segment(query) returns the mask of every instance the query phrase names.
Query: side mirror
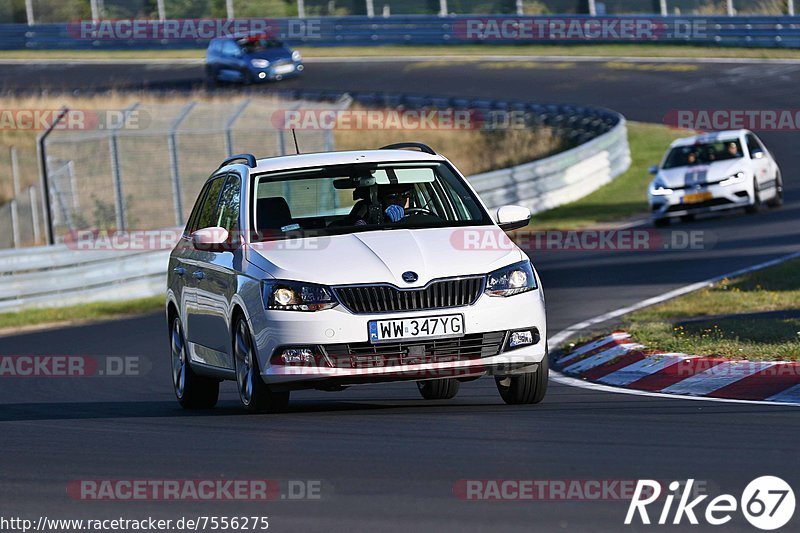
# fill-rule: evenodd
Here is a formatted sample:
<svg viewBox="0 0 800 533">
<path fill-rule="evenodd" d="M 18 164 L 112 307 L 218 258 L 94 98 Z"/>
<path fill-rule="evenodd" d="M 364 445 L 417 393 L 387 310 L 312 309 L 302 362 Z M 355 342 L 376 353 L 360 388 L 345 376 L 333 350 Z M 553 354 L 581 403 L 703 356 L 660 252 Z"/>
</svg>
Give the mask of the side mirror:
<svg viewBox="0 0 800 533">
<path fill-rule="evenodd" d="M 525 207 L 513 205 L 508 205 L 497 208 L 496 215 L 496 220 L 499 227 L 505 231 L 508 231 L 523 228 L 529 224 L 531 217 L 531 210 Z"/>
<path fill-rule="evenodd" d="M 652 165 L 648 170 L 651 175 L 655 175 L 657 174 L 659 169 L 658 165 Z"/>
<path fill-rule="evenodd" d="M 216 252 L 229 251 L 236 247 L 236 243 L 233 242 L 229 233 L 225 228 L 219 227 L 209 227 L 200 229 L 192 233 L 191 238 L 194 247 L 198 250 Z"/>
<path fill-rule="evenodd" d="M 759 150 L 760 151 L 753 151 L 751 154 L 753 159 L 760 159 L 764 158 L 765 155 L 764 152 Z"/>
</svg>

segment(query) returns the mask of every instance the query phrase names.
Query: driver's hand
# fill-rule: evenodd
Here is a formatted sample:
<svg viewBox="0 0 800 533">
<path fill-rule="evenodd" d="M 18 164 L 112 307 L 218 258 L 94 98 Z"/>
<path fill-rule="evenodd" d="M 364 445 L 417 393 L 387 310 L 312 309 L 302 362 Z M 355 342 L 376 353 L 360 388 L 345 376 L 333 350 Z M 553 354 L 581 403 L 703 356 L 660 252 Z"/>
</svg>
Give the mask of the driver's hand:
<svg viewBox="0 0 800 533">
<path fill-rule="evenodd" d="M 389 220 L 393 222 L 397 222 L 402 219 L 405 215 L 404 209 L 400 205 L 392 204 L 387 207 L 385 211 L 385 215 L 389 218 Z"/>
</svg>

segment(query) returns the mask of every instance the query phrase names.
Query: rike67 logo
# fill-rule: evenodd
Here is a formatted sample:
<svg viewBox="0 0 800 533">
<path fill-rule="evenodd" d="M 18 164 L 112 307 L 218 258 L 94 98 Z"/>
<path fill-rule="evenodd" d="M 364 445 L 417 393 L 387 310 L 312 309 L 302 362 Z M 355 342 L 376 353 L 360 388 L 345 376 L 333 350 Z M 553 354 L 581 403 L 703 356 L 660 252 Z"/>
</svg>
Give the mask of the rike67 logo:
<svg viewBox="0 0 800 533">
<path fill-rule="evenodd" d="M 628 525 L 640 522 L 646 525 L 654 523 L 664 525 L 669 523 L 676 525 L 688 523 L 694 525 L 700 524 L 700 518 L 710 525 L 719 526 L 729 523 L 735 514 L 740 511 L 751 525 L 762 530 L 775 530 L 784 526 L 791 520 L 795 509 L 795 495 L 790 485 L 780 478 L 773 476 L 762 476 L 749 483 L 738 500 L 734 495 L 722 494 L 708 500 L 709 496 L 693 493 L 694 479 L 689 479 L 684 483 L 675 480 L 669 484 L 667 493 L 662 495 L 663 489 L 661 483 L 655 480 L 638 480 L 624 523 Z"/>
</svg>

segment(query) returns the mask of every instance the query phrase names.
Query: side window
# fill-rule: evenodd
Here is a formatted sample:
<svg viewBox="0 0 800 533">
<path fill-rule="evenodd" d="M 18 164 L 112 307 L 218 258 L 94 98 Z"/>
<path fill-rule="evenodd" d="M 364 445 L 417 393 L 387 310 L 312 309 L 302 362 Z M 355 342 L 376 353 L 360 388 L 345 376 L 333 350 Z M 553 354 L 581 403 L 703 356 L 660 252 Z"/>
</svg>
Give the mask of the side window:
<svg viewBox="0 0 800 533">
<path fill-rule="evenodd" d="M 202 228 L 211 227 L 216 225 L 215 213 L 221 190 L 225 181 L 225 177 L 219 177 L 212 180 L 206 187 L 206 194 L 202 196 L 195 208 L 196 213 L 193 213 L 189 230 L 190 233 Z"/>
<path fill-rule="evenodd" d="M 216 217 L 216 226 L 222 227 L 229 231 L 229 232 L 238 229 L 238 224 L 240 208 L 240 177 L 234 174 L 229 176 L 220 197 L 219 206 Z"/>
<path fill-rule="evenodd" d="M 746 139 L 748 150 L 752 158 L 754 153 L 760 152 L 764 153 L 764 149 L 756 138 L 753 134 L 747 134 Z"/>
<path fill-rule="evenodd" d="M 234 41 L 224 41 L 222 48 L 222 52 L 224 56 L 231 57 L 238 57 L 241 55 L 239 47 Z"/>
</svg>

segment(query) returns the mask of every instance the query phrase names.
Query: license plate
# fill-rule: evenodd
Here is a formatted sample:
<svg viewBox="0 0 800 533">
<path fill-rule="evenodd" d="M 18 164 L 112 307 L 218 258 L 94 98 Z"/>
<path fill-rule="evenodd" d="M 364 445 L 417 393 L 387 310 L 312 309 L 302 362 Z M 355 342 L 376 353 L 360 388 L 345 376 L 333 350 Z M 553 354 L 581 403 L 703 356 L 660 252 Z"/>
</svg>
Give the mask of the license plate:
<svg viewBox="0 0 800 533">
<path fill-rule="evenodd" d="M 459 337 L 464 335 L 464 317 L 460 314 L 397 319 L 375 320 L 368 323 L 369 341 L 374 343 L 420 339 Z"/>
<path fill-rule="evenodd" d="M 286 74 L 294 71 L 295 70 L 295 66 L 290 64 L 288 65 L 279 65 L 274 68 L 274 72 L 277 74 Z"/>
<path fill-rule="evenodd" d="M 683 199 L 683 203 L 690 204 L 695 203 L 699 203 L 710 200 L 714 197 L 711 192 L 701 192 L 699 193 L 692 193 L 684 195 Z"/>
</svg>

